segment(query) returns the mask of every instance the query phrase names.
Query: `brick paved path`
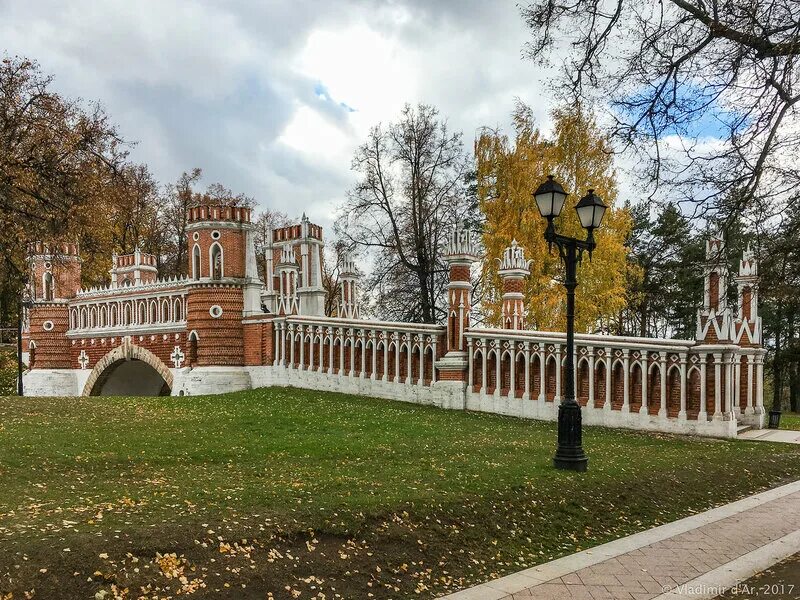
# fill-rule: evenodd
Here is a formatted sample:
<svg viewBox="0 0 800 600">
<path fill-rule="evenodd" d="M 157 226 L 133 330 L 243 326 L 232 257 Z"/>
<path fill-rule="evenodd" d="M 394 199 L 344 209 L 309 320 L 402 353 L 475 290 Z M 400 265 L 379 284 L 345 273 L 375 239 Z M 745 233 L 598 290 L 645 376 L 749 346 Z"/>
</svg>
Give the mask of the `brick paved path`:
<svg viewBox="0 0 800 600">
<path fill-rule="evenodd" d="M 631 600 L 648 600 L 654 598 L 715 597 L 729 586 L 800 550 L 800 481 L 734 503 L 536 567 L 448 596 L 449 600 L 511 600 L 535 598 L 541 600 L 583 599 L 590 600 L 620 599 Z"/>
</svg>

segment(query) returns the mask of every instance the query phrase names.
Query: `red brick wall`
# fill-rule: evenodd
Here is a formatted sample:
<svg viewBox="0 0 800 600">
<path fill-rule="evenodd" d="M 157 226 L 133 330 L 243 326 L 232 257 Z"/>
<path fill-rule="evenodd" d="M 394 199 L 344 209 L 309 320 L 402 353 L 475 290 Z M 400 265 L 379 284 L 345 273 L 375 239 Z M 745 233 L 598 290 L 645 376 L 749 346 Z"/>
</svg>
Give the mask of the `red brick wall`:
<svg viewBox="0 0 800 600">
<path fill-rule="evenodd" d="M 65 335 L 69 327 L 68 309 L 65 304 L 48 304 L 35 304 L 30 311 L 30 340 L 34 342 L 36 346 L 33 356 L 34 363 L 31 368 L 44 368 L 48 369 L 65 368 L 74 368 L 78 363 L 70 364 L 69 343 Z M 45 321 L 52 321 L 54 326 L 52 330 L 46 332 L 43 327 Z"/>
<path fill-rule="evenodd" d="M 244 331 L 242 322 L 243 306 L 243 288 L 234 286 L 196 285 L 189 288 L 187 303 L 187 331 L 197 330 L 199 338 L 197 354 L 197 366 L 241 366 L 245 364 L 244 341 Z M 220 318 L 212 318 L 208 311 L 212 305 L 218 305 L 224 310 Z"/>
<path fill-rule="evenodd" d="M 182 366 L 188 366 L 189 352 L 186 330 L 172 332 L 130 336 L 133 344 L 148 350 L 155 355 L 170 369 L 174 366 L 171 356 L 176 345 L 180 347 L 184 355 Z M 71 368 L 80 368 L 79 357 L 83 350 L 89 359 L 86 369 L 90 369 L 109 352 L 122 344 L 123 336 L 99 336 L 68 340 L 69 349 L 68 354 Z"/>
<path fill-rule="evenodd" d="M 188 239 L 188 272 L 191 279 L 194 275 L 193 268 L 194 245 L 199 245 L 201 253 L 201 277 L 210 277 L 210 263 L 209 250 L 214 242 L 219 243 L 223 250 L 223 276 L 227 278 L 232 277 L 245 277 L 246 246 L 245 230 L 222 227 L 218 229 L 211 228 L 191 230 L 187 233 Z M 211 237 L 212 231 L 218 231 L 220 235 L 219 239 L 215 240 Z M 199 233 L 199 239 L 194 241 L 194 233 Z"/>
</svg>

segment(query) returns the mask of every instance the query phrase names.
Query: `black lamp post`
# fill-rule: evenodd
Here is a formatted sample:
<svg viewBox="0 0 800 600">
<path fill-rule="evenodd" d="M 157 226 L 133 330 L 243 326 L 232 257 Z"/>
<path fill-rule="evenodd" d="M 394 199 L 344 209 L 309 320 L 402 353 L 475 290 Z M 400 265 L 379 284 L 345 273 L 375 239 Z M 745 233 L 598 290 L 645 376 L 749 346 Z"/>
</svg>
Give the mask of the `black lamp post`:
<svg viewBox="0 0 800 600">
<path fill-rule="evenodd" d="M 18 311 L 17 342 L 17 390 L 19 397 L 24 395 L 22 374 L 23 375 L 22 343 L 23 321 L 25 315 L 25 311 L 31 308 L 33 303 L 29 292 L 26 287 L 20 299 Z"/>
<path fill-rule="evenodd" d="M 588 251 L 590 256 L 596 245 L 592 232 L 600 225 L 607 207 L 589 188 L 587 195 L 581 198 L 575 207 L 581 224 L 587 231 L 587 239 L 581 240 L 556 233 L 553 221 L 562 211 L 567 195 L 562 186 L 550 174 L 547 181 L 540 185 L 534 193 L 534 198 L 541 214 L 548 222 L 544 236 L 550 249 L 555 245 L 566 268 L 566 275 L 564 285 L 567 291 L 567 334 L 565 368 L 566 373 L 565 392 L 559 407 L 558 418 L 558 447 L 553 460 L 555 468 L 586 472 L 588 459 L 583 450 L 582 445 L 581 407 L 576 400 L 574 386 L 574 309 L 577 265 L 581 260 L 584 251 Z"/>
</svg>

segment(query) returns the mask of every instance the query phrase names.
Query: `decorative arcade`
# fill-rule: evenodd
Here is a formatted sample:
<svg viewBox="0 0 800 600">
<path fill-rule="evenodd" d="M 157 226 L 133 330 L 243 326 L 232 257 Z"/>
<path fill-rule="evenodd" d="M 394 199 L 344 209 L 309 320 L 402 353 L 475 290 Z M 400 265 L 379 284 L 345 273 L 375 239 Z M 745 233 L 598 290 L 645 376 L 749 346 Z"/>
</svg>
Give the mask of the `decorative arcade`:
<svg viewBox="0 0 800 600">
<path fill-rule="evenodd" d="M 337 317 L 326 316 L 322 281 L 323 231 L 304 216 L 300 224 L 271 231 L 263 282 L 258 272 L 250 209 L 232 206 L 200 206 L 190 210 L 188 230 L 189 265 L 186 278 L 158 279 L 156 257 L 141 251 L 113 257 L 109 287 L 81 289 L 81 259 L 76 245 L 31 245 L 30 262 L 32 303 L 27 312 L 25 335 L 28 369 L 23 378 L 26 395 L 161 395 L 211 394 L 275 385 L 348 392 L 463 410 L 479 411 L 555 421 L 564 388 L 566 334 L 526 329 L 523 293 L 531 262 L 515 240 L 498 259 L 503 283 L 502 328 L 471 327 L 471 270 L 481 258 L 470 231 L 460 226 L 451 234 L 444 257 L 449 266 L 448 315 L 445 326 L 360 319 L 355 260 L 345 255 Z M 764 427 L 763 359 L 756 259 L 748 247 L 733 278 L 738 293 L 735 313 L 725 297 L 730 278 L 722 236 L 707 240 L 703 299 L 694 340 L 576 334 L 574 387 L 585 423 L 645 430 L 732 437 L 740 426 Z"/>
</svg>

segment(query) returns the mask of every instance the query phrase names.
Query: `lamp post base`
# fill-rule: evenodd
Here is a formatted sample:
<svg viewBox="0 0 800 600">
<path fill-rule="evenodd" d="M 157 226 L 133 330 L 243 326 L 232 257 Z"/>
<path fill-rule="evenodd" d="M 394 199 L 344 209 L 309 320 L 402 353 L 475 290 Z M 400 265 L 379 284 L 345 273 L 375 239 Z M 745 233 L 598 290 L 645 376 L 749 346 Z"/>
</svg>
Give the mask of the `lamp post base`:
<svg viewBox="0 0 800 600">
<path fill-rule="evenodd" d="M 559 405 L 558 420 L 558 447 L 553 460 L 554 466 L 558 469 L 585 472 L 587 468 L 588 458 L 585 454 L 582 447 L 581 416 L 581 408 L 579 404 L 574 400 L 566 400 Z"/>
</svg>

